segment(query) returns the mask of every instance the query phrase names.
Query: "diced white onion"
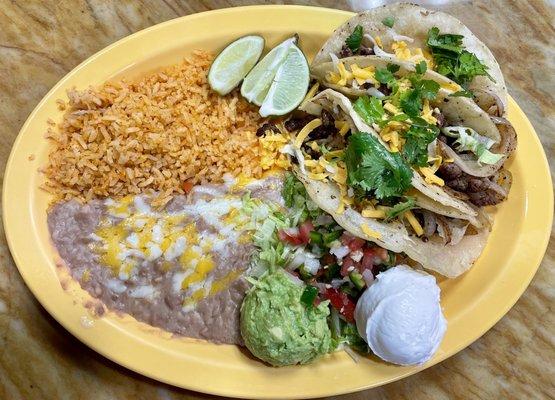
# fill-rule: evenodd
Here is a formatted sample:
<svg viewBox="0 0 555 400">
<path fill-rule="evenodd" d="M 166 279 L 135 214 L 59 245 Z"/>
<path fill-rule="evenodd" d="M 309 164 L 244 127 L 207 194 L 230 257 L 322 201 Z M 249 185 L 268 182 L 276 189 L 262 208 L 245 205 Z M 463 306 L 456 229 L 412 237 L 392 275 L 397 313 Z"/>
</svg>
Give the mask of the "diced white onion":
<svg viewBox="0 0 555 400">
<path fill-rule="evenodd" d="M 309 272 L 311 275 L 315 275 L 318 271 L 320 267 L 320 263 L 318 259 L 310 257 L 306 257 L 304 264 L 304 267 L 308 273 Z"/>
<path fill-rule="evenodd" d="M 361 250 L 357 250 L 350 253 L 351 260 L 352 259 L 356 262 L 360 262 L 363 256 L 363 252 Z"/>
<path fill-rule="evenodd" d="M 362 272 L 362 276 L 367 286 L 369 286 L 373 283 L 374 279 L 374 276 L 370 269 L 366 269 Z"/>
<path fill-rule="evenodd" d="M 385 95 L 376 88 L 375 87 L 371 87 L 367 89 L 367 93 L 372 96 L 376 97 L 379 99 L 381 99 L 385 97 Z"/>
<path fill-rule="evenodd" d="M 330 250 L 330 254 L 331 254 L 335 255 L 338 259 L 342 259 L 351 252 L 348 246 L 340 246 L 338 247 L 332 247 Z"/>
</svg>

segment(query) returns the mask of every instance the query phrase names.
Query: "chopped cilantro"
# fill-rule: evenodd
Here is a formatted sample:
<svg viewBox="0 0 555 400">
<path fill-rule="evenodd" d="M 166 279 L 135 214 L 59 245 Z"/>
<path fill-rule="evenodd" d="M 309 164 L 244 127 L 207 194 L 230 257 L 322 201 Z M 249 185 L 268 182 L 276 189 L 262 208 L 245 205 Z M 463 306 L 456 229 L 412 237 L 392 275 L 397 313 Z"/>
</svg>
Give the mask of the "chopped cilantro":
<svg viewBox="0 0 555 400">
<path fill-rule="evenodd" d="M 413 87 L 419 90 L 423 98 L 430 100 L 435 99 L 439 90 L 440 86 L 438 83 L 432 80 L 426 80 L 413 80 Z"/>
<path fill-rule="evenodd" d="M 386 69 L 380 68 L 376 70 L 375 75 L 376 78 L 380 83 L 389 85 L 387 86 L 391 88 L 394 84 L 396 80 L 392 72 L 388 69 Z"/>
<path fill-rule="evenodd" d="M 420 63 L 416 64 L 415 69 L 416 73 L 421 75 L 425 73 L 427 69 L 427 65 L 425 61 L 421 61 Z"/>
<path fill-rule="evenodd" d="M 420 112 L 422 109 L 422 103 L 423 99 L 434 100 L 440 87 L 436 81 L 421 79 L 419 75 L 412 75 L 410 78 L 413 88 L 400 94 L 400 105 L 402 110 L 411 117 L 419 116 Z"/>
<path fill-rule="evenodd" d="M 487 76 L 490 80 L 494 81 L 487 71 L 488 67 L 479 60 L 476 55 L 466 50 L 462 42 L 463 36 L 452 34 L 440 34 L 438 27 L 434 27 L 429 30 L 428 35 L 427 44 L 431 50 L 437 67 L 436 68 L 437 72 L 453 80 L 463 86 L 467 86 L 476 76 Z"/>
<path fill-rule="evenodd" d="M 419 115 L 421 110 L 422 102 L 421 92 L 417 89 L 411 89 L 413 90 L 408 90 L 402 93 L 400 99 L 400 106 L 403 111 L 408 115 L 412 117 Z"/>
<path fill-rule="evenodd" d="M 360 132 L 352 134 L 349 138 L 349 142 L 345 154 L 345 159 L 348 176 L 348 184 L 355 189 L 373 193 L 377 199 L 401 196 L 411 185 L 412 171 L 409 166 L 398 153 L 391 153 L 375 138 L 368 133 Z"/>
<path fill-rule="evenodd" d="M 414 197 L 406 196 L 405 201 L 395 204 L 391 209 L 387 211 L 385 220 L 386 222 L 394 218 L 407 211 L 416 207 L 416 201 Z"/>
<path fill-rule="evenodd" d="M 393 64 L 389 63 L 386 68 L 388 68 L 386 69 L 392 73 L 396 73 L 395 72 L 399 71 L 400 67 L 398 64 Z"/>
<path fill-rule="evenodd" d="M 383 25 L 388 26 L 386 27 L 392 28 L 394 24 L 395 20 L 392 16 L 388 16 L 382 20 Z"/>
<path fill-rule="evenodd" d="M 425 122 L 426 126 L 422 126 L 421 121 L 416 121 L 403 135 L 406 141 L 402 149 L 402 155 L 409 164 L 413 166 L 426 166 L 428 161 L 428 145 L 436 139 L 439 133 L 438 128 Z"/>
<path fill-rule="evenodd" d="M 428 33 L 427 45 L 431 48 L 436 51 L 441 50 L 445 50 L 450 52 L 454 52 L 459 54 L 463 51 L 464 47 L 462 43 L 464 36 L 455 34 L 439 34 L 439 28 L 433 26 Z"/>
<path fill-rule="evenodd" d="M 377 97 L 364 95 L 364 96 L 358 98 L 353 104 L 353 108 L 365 122 L 369 125 L 373 123 L 380 123 L 384 115 L 384 110 L 381 101 Z"/>
<path fill-rule="evenodd" d="M 449 95 L 449 97 L 466 97 L 473 98 L 474 96 L 474 95 L 471 91 L 467 90 L 460 90 Z"/>
<path fill-rule="evenodd" d="M 358 51 L 362 42 L 363 34 L 363 29 L 361 25 L 357 25 L 354 29 L 350 36 L 345 40 L 346 45 L 354 52 Z"/>
</svg>

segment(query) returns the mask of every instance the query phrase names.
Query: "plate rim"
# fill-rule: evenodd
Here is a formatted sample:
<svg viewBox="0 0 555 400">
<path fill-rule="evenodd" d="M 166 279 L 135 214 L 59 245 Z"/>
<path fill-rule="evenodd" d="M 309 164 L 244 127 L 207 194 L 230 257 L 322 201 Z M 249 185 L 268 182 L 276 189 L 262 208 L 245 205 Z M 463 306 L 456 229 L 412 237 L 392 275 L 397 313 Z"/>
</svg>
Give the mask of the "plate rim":
<svg viewBox="0 0 555 400">
<path fill-rule="evenodd" d="M 54 92 L 86 65 L 107 52 L 151 31 L 173 24 L 177 24 L 199 18 L 204 18 L 219 14 L 239 13 L 244 11 L 264 9 L 270 11 L 274 9 L 300 10 L 345 15 L 345 17 L 356 14 L 351 12 L 321 7 L 288 5 L 259 5 L 255 6 L 232 7 L 198 13 L 175 18 L 146 28 L 120 39 L 95 53 L 80 63 L 59 80 L 44 96 L 29 115 L 19 132 L 13 144 L 5 167 L 2 198 L 2 220 L 9 249 L 12 257 L 20 274 L 33 295 L 55 320 L 76 338 L 88 347 L 117 364 L 148 377 L 176 386 L 201 392 L 219 395 L 246 398 L 254 394 L 244 390 L 230 391 L 190 385 L 184 385 L 144 370 L 105 351 L 102 347 L 83 338 L 79 331 L 71 326 L 48 303 L 41 294 L 39 288 L 19 266 L 22 262 L 19 251 L 16 247 L 16 240 L 11 233 L 8 205 L 12 202 L 9 185 L 12 181 L 15 155 L 23 138 L 22 133 L 26 131 L 44 104 L 48 102 Z M 478 339 L 498 322 L 514 305 L 521 297 L 535 275 L 547 250 L 551 229 L 547 228 L 543 233 L 541 242 L 539 246 L 543 251 L 537 253 L 533 264 L 536 265 L 520 283 L 510 300 L 504 303 L 503 312 L 497 312 L 495 318 L 490 318 L 491 323 L 484 324 L 485 328 L 481 329 L 479 334 L 472 339 L 461 342 L 453 351 L 436 358 L 433 362 L 420 367 L 411 369 L 392 378 L 384 380 L 377 384 L 352 387 L 346 390 L 344 386 L 334 391 L 328 390 L 314 391 L 307 395 L 266 396 L 257 392 L 257 398 L 310 398 L 354 392 L 382 385 L 412 375 L 436 364 L 454 355 Z M 533 133 L 531 137 L 535 146 L 539 147 L 542 158 L 541 163 L 547 174 L 542 176 L 551 183 L 551 175 L 545 151 L 531 123 L 511 96 L 509 100 L 515 107 L 515 113 L 520 114 L 528 129 Z M 551 227 L 553 219 L 553 188 L 550 184 L 550 196 L 546 203 L 547 213 L 546 226 Z"/>
</svg>

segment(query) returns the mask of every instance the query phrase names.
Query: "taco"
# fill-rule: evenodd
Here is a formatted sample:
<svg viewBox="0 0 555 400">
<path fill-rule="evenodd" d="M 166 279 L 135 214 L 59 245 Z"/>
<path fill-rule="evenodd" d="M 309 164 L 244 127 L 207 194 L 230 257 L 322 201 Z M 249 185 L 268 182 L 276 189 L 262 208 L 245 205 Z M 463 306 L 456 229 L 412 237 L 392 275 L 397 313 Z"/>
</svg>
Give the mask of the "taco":
<svg viewBox="0 0 555 400">
<path fill-rule="evenodd" d="M 312 63 L 313 67 L 325 62 L 357 55 L 376 55 L 394 60 L 402 61 L 413 65 L 423 61 L 432 69 L 448 79 L 451 83 L 451 90 L 459 95 L 472 96 L 478 105 L 491 115 L 502 116 L 506 115 L 508 96 L 503 76 L 495 57 L 491 52 L 467 27 L 454 17 L 442 12 L 429 10 L 406 2 L 376 8 L 360 13 L 350 19 L 338 28 L 318 52 Z"/>
<path fill-rule="evenodd" d="M 436 271 L 448 277 L 456 277 L 469 268 L 481 253 L 491 226 L 490 218 L 482 207 L 473 203 L 471 197 L 464 193 L 451 190 L 437 174 L 445 160 L 437 144 L 441 129 L 432 127 L 435 99 L 420 99 L 419 116 L 410 116 L 398 111 L 395 105 L 397 92 L 392 92 L 386 101 L 367 96 L 358 98 L 354 103 L 346 96 L 331 89 L 324 89 L 299 107 L 307 114 L 293 116 L 283 124 L 296 138 L 284 151 L 292 155 L 297 162 L 296 173 L 317 205 L 332 215 L 338 224 L 356 236 L 369 240 L 389 250 L 404 253 L 427 269 Z M 471 111 L 481 110 L 468 99 L 456 97 L 450 113 L 460 121 L 471 121 L 477 129 L 481 122 L 487 128 L 489 117 L 485 115 L 485 121 L 478 120 L 480 113 L 473 115 Z M 422 85 L 423 75 L 412 76 L 415 86 Z M 397 85 L 405 85 L 407 91 L 415 88 L 401 81 Z M 430 108 L 429 115 L 427 110 L 422 116 L 423 108 Z"/>
<path fill-rule="evenodd" d="M 490 116 L 468 98 L 454 95 L 444 86 L 448 83 L 446 78 L 428 69 L 424 62 L 414 65 L 376 56 L 356 56 L 343 59 L 336 62 L 323 63 L 311 69 L 313 77 L 326 86 L 337 90 L 355 100 L 355 108 L 366 116 L 369 128 L 375 131 L 382 129 L 377 124 L 368 113 L 363 110 L 373 103 L 394 114 L 393 119 L 408 117 L 407 112 L 429 123 L 440 130 L 439 140 L 432 140 L 429 152 L 431 156 L 439 154 L 452 161 L 453 165 L 442 169 L 449 181 L 463 177 L 471 177 L 477 179 L 496 177 L 507 159 L 516 147 L 517 137 L 514 129 L 505 118 Z M 468 191 L 456 181 L 447 187 L 463 192 Z M 484 205 L 484 199 L 476 200 L 480 205 Z M 508 176 L 504 171 L 500 176 Z M 497 185 L 489 185 L 498 190 Z M 477 197 L 472 195 L 471 200 Z"/>
</svg>

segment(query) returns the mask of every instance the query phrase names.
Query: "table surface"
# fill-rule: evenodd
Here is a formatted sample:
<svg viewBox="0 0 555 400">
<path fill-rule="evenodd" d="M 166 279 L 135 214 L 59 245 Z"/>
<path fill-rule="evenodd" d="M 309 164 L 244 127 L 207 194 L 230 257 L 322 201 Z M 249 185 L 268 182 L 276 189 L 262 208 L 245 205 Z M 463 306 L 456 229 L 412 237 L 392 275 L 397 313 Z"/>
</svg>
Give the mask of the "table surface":
<svg viewBox="0 0 555 400">
<path fill-rule="evenodd" d="M 57 81 L 83 60 L 116 40 L 152 25 L 177 17 L 207 10 L 241 5 L 270 3 L 265 1 L 225 0 L 181 1 L 174 0 L 110 1 L 95 0 L 17 1 L 0 0 L 0 165 L 3 170 L 13 142 L 26 118 L 39 101 Z M 412 377 L 366 392 L 334 397 L 334 399 L 532 399 L 555 398 L 555 319 L 553 309 L 555 302 L 555 236 L 552 232 L 548 250 L 539 270 L 526 292 L 506 316 L 480 339 L 453 357 Z M 102 357 L 82 344 L 60 326 L 40 305 L 25 286 L 12 260 L 3 233 L 0 237 L 0 399 L 7 399 L 182 399 L 199 399 L 207 396 L 167 386 L 129 371 Z M 497 58 L 505 75 L 509 91 L 529 117 L 541 140 L 551 164 L 552 177 L 555 171 L 555 33 L 553 8 L 541 1 L 444 2 L 435 0 L 428 3 L 447 3 L 438 7 L 458 17 L 488 45 Z M 358 10 L 377 2 L 369 0 L 332 1 L 334 0 L 284 2 Z"/>
</svg>

